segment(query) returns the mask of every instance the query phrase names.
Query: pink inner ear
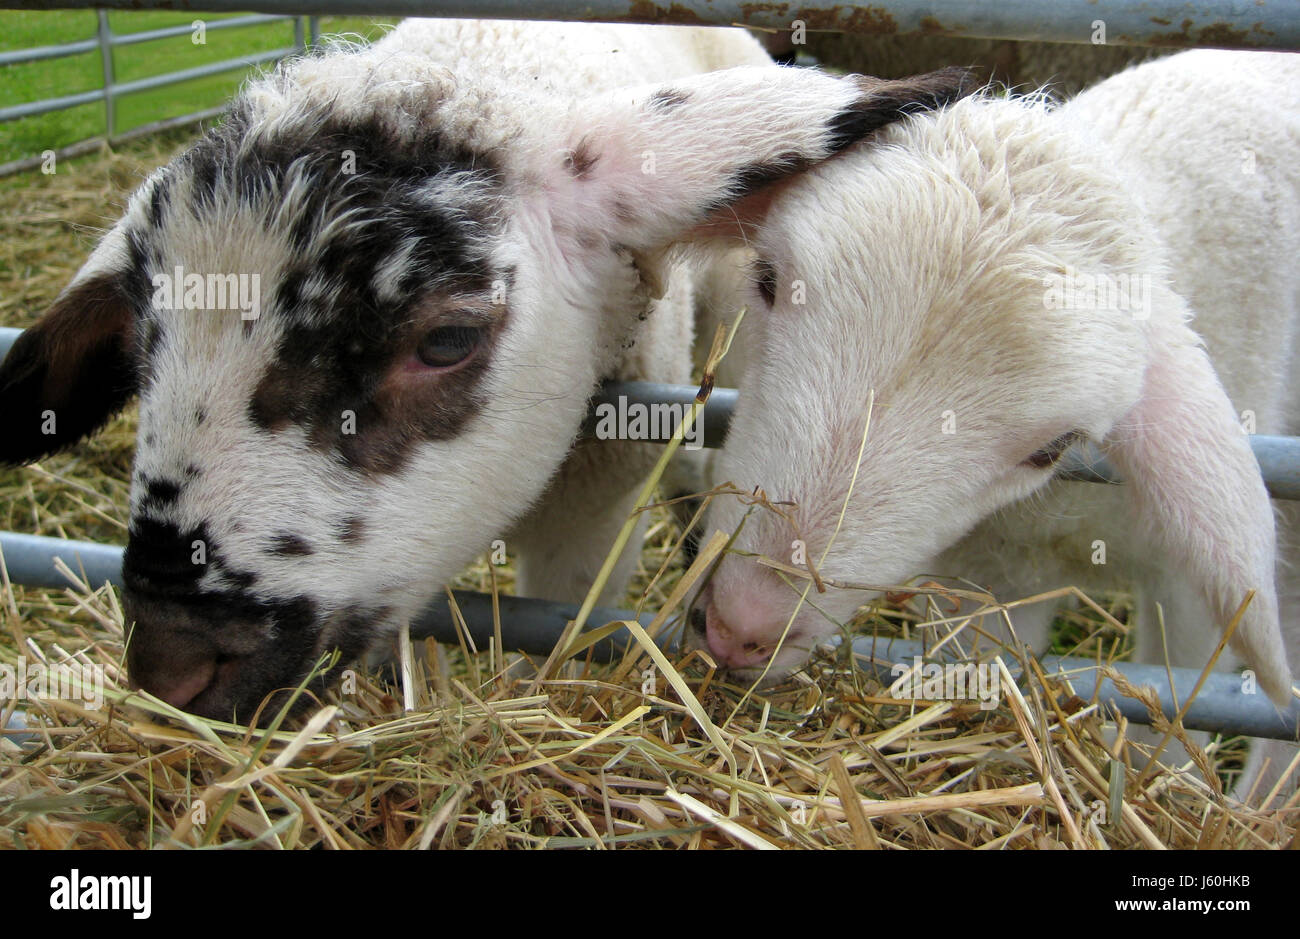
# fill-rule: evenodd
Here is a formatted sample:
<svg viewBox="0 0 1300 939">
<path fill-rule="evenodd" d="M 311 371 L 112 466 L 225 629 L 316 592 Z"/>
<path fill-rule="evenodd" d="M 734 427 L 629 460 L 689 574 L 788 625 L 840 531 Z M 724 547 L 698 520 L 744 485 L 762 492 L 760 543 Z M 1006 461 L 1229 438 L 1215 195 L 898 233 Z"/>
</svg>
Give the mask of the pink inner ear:
<svg viewBox="0 0 1300 939">
<path fill-rule="evenodd" d="M 682 241 L 715 239 L 734 240 L 749 243 L 768 215 L 772 205 L 778 197 L 793 181 L 794 177 L 786 177 L 711 213 L 703 220 L 685 233 Z"/>
</svg>

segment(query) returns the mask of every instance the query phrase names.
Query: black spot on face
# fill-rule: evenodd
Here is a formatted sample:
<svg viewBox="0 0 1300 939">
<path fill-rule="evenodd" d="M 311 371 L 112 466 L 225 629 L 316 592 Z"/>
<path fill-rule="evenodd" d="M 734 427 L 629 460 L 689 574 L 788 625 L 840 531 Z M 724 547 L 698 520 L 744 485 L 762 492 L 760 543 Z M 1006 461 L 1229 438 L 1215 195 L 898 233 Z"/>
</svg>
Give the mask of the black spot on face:
<svg viewBox="0 0 1300 939">
<path fill-rule="evenodd" d="M 197 582 L 205 572 L 205 565 L 194 563 L 195 542 L 203 542 L 205 553 L 210 557 L 214 546 L 205 524 L 184 532 L 173 523 L 140 517 L 131 519 L 128 542 L 123 561 L 123 579 L 128 588 L 144 589 L 163 594 L 191 592 L 196 589 Z"/>
<path fill-rule="evenodd" d="M 136 374 L 138 387 L 144 392 L 152 387 L 159 350 L 165 340 L 165 328 L 150 309 L 138 317 L 137 340 L 138 356 L 136 360 Z"/>
<path fill-rule="evenodd" d="M 269 549 L 270 553 L 280 557 L 303 556 L 312 555 L 313 550 L 309 543 L 299 536 L 285 532 L 277 535 L 273 538 Z"/>
<path fill-rule="evenodd" d="M 770 262 L 763 258 L 758 258 L 754 264 L 754 272 L 755 282 L 761 294 L 769 307 L 775 305 L 777 282 L 777 277 L 775 269 Z"/>
<path fill-rule="evenodd" d="M 565 161 L 565 168 L 573 176 L 578 179 L 584 179 L 588 177 L 599 158 L 597 153 L 592 148 L 588 140 L 582 140 Z"/>
<path fill-rule="evenodd" d="M 342 542 L 353 545 L 360 543 L 365 535 L 365 520 L 357 515 L 342 520 L 339 537 Z"/>
<path fill-rule="evenodd" d="M 364 327 L 346 322 L 288 329 L 276 362 L 266 370 L 248 405 L 249 420 L 267 432 L 277 432 L 292 424 L 306 428 L 311 447 L 333 455 L 352 468 L 367 473 L 391 473 L 400 469 L 420 441 L 451 439 L 459 434 L 484 405 L 478 388 L 490 362 L 493 347 L 508 314 L 508 306 L 480 302 L 463 304 L 436 299 L 428 303 L 414 302 L 400 308 L 404 311 L 387 336 L 372 340 Z M 463 361 L 447 369 L 412 369 L 411 363 L 429 330 L 475 323 L 476 345 Z"/>
<path fill-rule="evenodd" d="M 193 417 L 195 425 L 200 427 L 207 421 L 207 411 L 202 407 L 197 407 L 194 412 L 194 416 Z"/>
<path fill-rule="evenodd" d="M 150 194 L 148 216 L 151 224 L 156 228 L 161 226 L 164 214 L 170 201 L 170 188 L 168 176 L 163 176 L 156 180 Z"/>
<path fill-rule="evenodd" d="M 280 138 L 253 129 L 248 104 L 236 104 L 231 118 L 183 158 L 193 178 L 191 210 L 201 219 L 232 198 L 269 216 L 282 209 L 274 194 L 290 187 L 307 194 L 289 228 L 296 255 L 271 291 L 272 300 L 261 316 L 277 320 L 282 335 L 275 353 L 246 408 L 249 421 L 271 433 L 295 424 L 306 429 L 312 445 L 366 471 L 389 472 L 400 466 L 414 442 L 455 436 L 482 404 L 475 390 L 489 360 L 492 342 L 485 342 L 471 361 L 438 381 L 394 383 L 390 376 L 420 330 L 461 325 L 449 303 L 467 298 L 493 311 L 496 328 L 509 316 L 508 304 L 487 304 L 493 281 L 509 277 L 492 269 L 487 256 L 499 220 L 500 178 L 490 155 L 469 152 L 442 138 L 429 122 L 400 123 L 381 113 L 358 119 L 340 118 L 335 108 L 321 106 L 315 120 Z M 339 171 L 344 150 L 354 151 L 357 174 Z M 585 173 L 594 157 L 580 146 L 574 169 Z M 446 202 L 438 197 L 442 179 L 449 181 Z M 244 322 L 245 332 L 255 331 L 258 320 Z M 416 396 L 410 389 L 428 385 L 428 391 Z"/>
<path fill-rule="evenodd" d="M 151 231 L 129 227 L 126 232 L 127 250 L 128 254 L 127 275 L 123 280 L 132 310 L 138 312 L 151 308 L 154 292 L 150 272 L 161 267 L 161 258 L 157 238 L 150 237 Z"/>
<path fill-rule="evenodd" d="M 310 273 L 310 267 L 303 264 L 292 268 L 285 273 L 277 288 L 277 307 L 286 310 L 297 310 L 302 302 L 304 284 Z"/>
<path fill-rule="evenodd" d="M 239 590 L 248 590 L 257 583 L 255 573 L 234 567 L 223 554 L 220 546 L 205 524 L 182 531 L 175 523 L 137 515 L 131 519 L 123 562 L 123 581 L 127 588 L 164 596 L 189 596 L 197 591 L 199 581 L 209 568 L 217 570 Z"/>
<path fill-rule="evenodd" d="M 224 561 L 220 555 L 209 562 L 216 568 L 239 589 L 247 590 L 253 587 L 257 582 L 257 576 L 253 572 L 229 567 Z"/>
<path fill-rule="evenodd" d="M 668 111 L 683 105 L 691 98 L 688 92 L 671 89 L 661 89 L 654 92 L 648 99 L 647 104 L 651 110 L 660 111 Z"/>
<path fill-rule="evenodd" d="M 696 606 L 692 607 L 689 617 L 689 625 L 695 634 L 702 637 L 706 635 L 707 629 L 707 619 L 705 609 L 701 606 Z"/>
<path fill-rule="evenodd" d="M 639 217 L 638 213 L 632 206 L 621 200 L 615 200 L 612 207 L 612 211 L 616 219 L 621 223 L 625 225 L 631 225 L 636 223 Z"/>
<path fill-rule="evenodd" d="M 369 648 L 382 631 L 385 621 L 392 615 L 393 609 L 388 606 L 371 607 L 351 606 L 336 616 L 336 621 L 326 638 L 329 646 L 340 650 L 346 661 L 356 657 Z"/>
<path fill-rule="evenodd" d="M 178 501 L 183 485 L 172 480 L 151 478 L 142 478 L 144 486 L 143 504 L 147 507 L 159 511 L 164 511 L 172 507 Z"/>
<path fill-rule="evenodd" d="M 142 343 L 141 341 L 142 358 L 146 364 L 151 364 L 155 357 L 164 337 L 164 327 L 157 319 L 147 315 L 141 322 Z"/>
</svg>

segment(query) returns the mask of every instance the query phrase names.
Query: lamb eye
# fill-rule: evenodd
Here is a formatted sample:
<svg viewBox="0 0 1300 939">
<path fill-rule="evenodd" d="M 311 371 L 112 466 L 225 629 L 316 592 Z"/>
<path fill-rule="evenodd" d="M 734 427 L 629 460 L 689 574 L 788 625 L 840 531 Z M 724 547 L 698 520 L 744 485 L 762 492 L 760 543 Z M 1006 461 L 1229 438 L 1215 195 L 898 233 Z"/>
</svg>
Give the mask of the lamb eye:
<svg viewBox="0 0 1300 939">
<path fill-rule="evenodd" d="M 468 358 L 481 342 L 483 331 L 480 327 L 468 326 L 445 326 L 431 330 L 422 337 L 416 351 L 418 357 L 427 366 L 444 368 L 458 364 Z"/>
<path fill-rule="evenodd" d="M 1084 437 L 1080 431 L 1071 431 L 1054 439 L 1044 447 L 1036 451 L 1023 461 L 1022 465 L 1040 469 L 1050 467 L 1056 464 L 1067 449 L 1074 443 Z"/>
</svg>

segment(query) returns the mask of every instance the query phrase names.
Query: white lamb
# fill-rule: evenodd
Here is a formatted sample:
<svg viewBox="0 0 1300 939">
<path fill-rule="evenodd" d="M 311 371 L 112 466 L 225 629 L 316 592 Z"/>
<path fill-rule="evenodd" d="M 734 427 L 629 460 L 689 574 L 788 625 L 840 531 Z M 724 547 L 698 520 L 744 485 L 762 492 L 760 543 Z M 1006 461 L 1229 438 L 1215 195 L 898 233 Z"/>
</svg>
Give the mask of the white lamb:
<svg viewBox="0 0 1300 939">
<path fill-rule="evenodd" d="M 718 477 L 797 505 L 790 524 L 771 511 L 752 511 L 735 546 L 790 565 L 796 538 L 823 578 L 885 587 L 926 572 L 970 578 L 1006 601 L 1074 583 L 1087 591 L 1132 584 L 1138 591 L 1140 658 L 1163 661 L 1155 604 L 1163 606 L 1172 665 L 1200 668 L 1248 592 L 1256 591 L 1232 643 L 1275 702 L 1291 695 L 1291 663 L 1300 662 L 1300 587 L 1293 564 L 1299 513 L 1293 503 L 1269 504 L 1242 422 L 1267 435 L 1300 433 L 1295 325 L 1300 295 L 1300 56 L 1196 51 L 1130 69 L 1056 109 L 1039 98 L 974 97 L 893 123 L 863 145 L 791 183 L 773 203 L 758 233 L 752 352 Z M 791 619 L 807 581 L 788 581 L 748 556 L 727 555 L 700 597 L 709 647 L 721 662 L 750 674 L 781 675 L 803 662 L 814 641 L 835 631 L 869 595 L 851 590 L 813 591 Z M 1121 487 L 1053 481 L 1053 464 L 1080 437 L 1099 444 L 1127 480 Z M 1041 652 L 1055 609 L 1045 602 L 1014 611 L 1016 632 Z M 707 527 L 735 531 L 747 510 L 737 498 L 716 499 Z M 1294 751 L 1267 746 L 1273 772 L 1280 773 Z M 1283 551 L 1275 551 L 1275 516 Z"/>
</svg>

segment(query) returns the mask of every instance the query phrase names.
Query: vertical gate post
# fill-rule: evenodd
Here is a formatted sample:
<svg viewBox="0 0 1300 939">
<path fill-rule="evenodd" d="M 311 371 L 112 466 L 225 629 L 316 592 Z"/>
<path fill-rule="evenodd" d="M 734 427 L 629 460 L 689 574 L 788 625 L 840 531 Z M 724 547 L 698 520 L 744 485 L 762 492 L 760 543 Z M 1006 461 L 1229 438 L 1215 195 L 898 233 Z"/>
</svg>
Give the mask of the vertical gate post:
<svg viewBox="0 0 1300 939">
<path fill-rule="evenodd" d="M 105 139 L 111 142 L 115 135 L 115 102 L 113 94 L 114 78 L 114 71 L 112 45 L 112 35 L 106 11 L 101 9 L 97 11 L 98 21 L 97 34 L 101 56 L 104 82 L 105 128 Z"/>
</svg>

